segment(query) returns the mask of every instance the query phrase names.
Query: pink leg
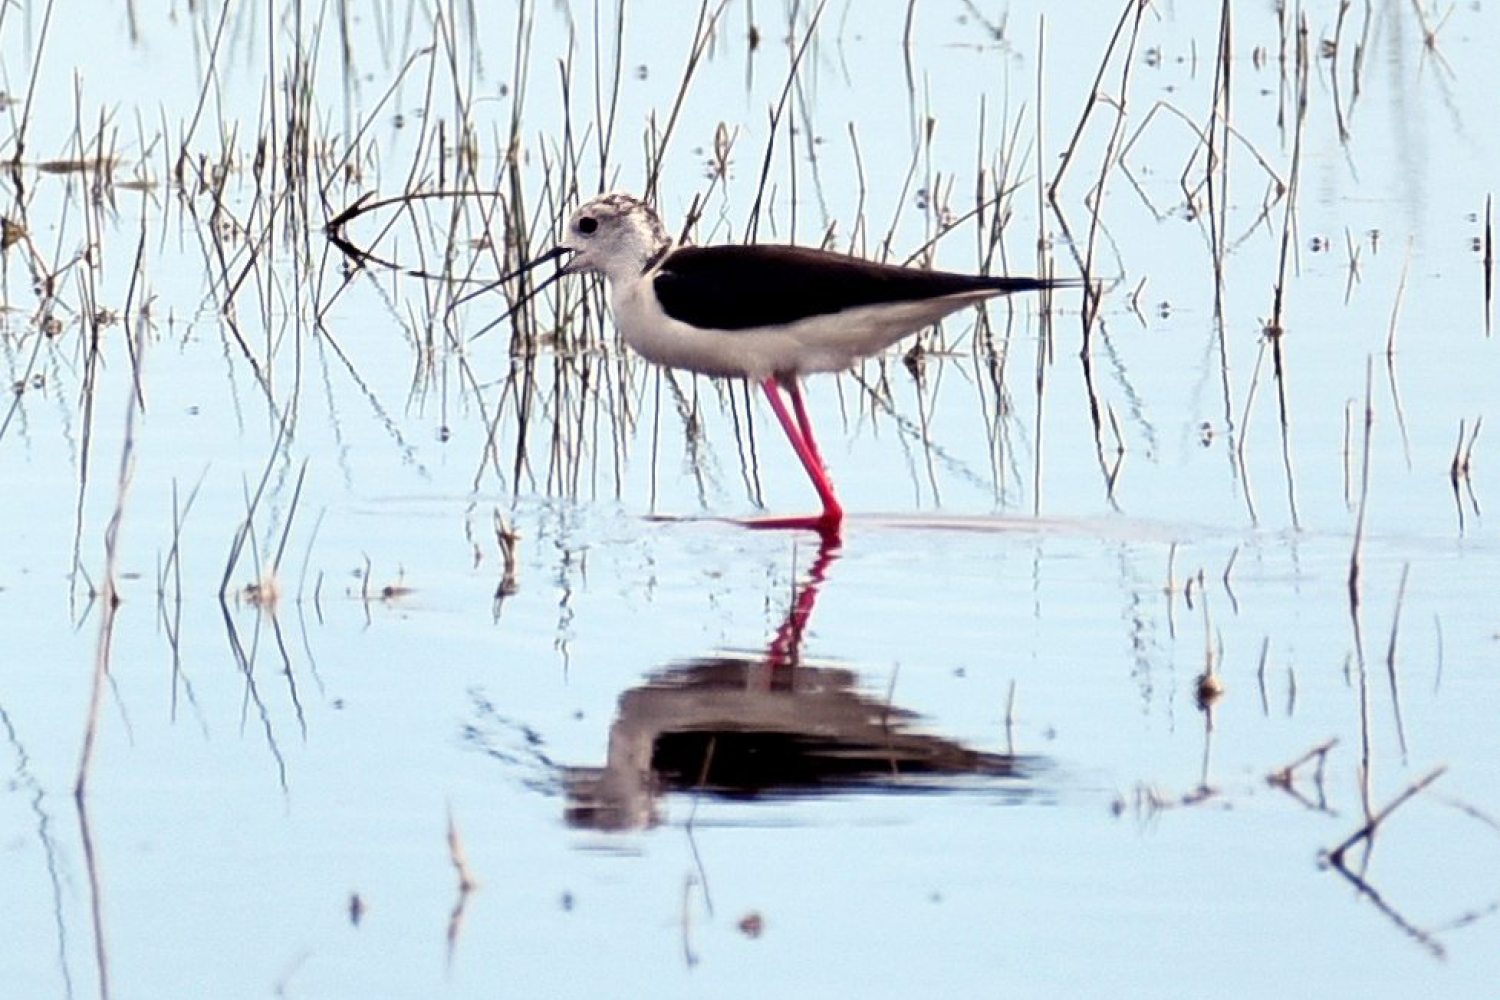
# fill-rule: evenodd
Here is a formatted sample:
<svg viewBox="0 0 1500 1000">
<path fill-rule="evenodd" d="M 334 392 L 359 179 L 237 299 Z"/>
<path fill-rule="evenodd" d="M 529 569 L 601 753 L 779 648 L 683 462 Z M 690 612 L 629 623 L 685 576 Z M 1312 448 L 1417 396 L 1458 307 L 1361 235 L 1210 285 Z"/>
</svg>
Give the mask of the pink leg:
<svg viewBox="0 0 1500 1000">
<path fill-rule="evenodd" d="M 797 425 L 781 397 L 779 384 L 773 377 L 762 382 L 762 387 L 774 413 L 808 475 L 823 505 L 823 515 L 819 518 L 789 519 L 785 521 L 768 521 L 756 522 L 759 527 L 808 527 L 827 532 L 836 532 L 841 522 L 843 513 L 812 440 L 805 410 L 801 403 L 800 394 L 793 388 L 793 399 L 798 411 L 798 419 L 804 426 L 807 433 Z"/>
<path fill-rule="evenodd" d="M 806 411 L 799 384 L 794 377 L 785 387 L 793 402 L 793 409 L 801 435 L 813 457 L 820 468 L 824 470 L 826 477 L 826 465 L 823 461 L 812 431 L 811 424 Z"/>
</svg>

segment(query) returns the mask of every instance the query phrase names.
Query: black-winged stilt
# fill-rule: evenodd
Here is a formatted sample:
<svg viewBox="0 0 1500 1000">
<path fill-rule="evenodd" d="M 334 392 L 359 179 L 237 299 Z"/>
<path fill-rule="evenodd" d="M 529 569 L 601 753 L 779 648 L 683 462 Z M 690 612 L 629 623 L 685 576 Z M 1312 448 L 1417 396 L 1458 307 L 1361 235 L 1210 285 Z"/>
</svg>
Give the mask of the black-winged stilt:
<svg viewBox="0 0 1500 1000">
<path fill-rule="evenodd" d="M 677 246 L 650 205 L 629 194 L 615 192 L 593 197 L 571 214 L 559 245 L 507 275 L 506 279 L 570 253 L 572 259 L 535 291 L 566 274 L 598 272 L 608 280 L 614 321 L 624 341 L 648 361 L 709 376 L 747 378 L 758 383 L 824 505 L 820 516 L 754 521 L 760 527 L 812 528 L 825 535 L 837 535 L 843 513 L 821 458 L 799 388 L 801 375 L 841 371 L 961 308 L 999 295 L 1056 287 L 1064 283 L 1047 279 L 960 274 L 876 263 L 832 251 L 783 245 Z M 791 413 L 781 395 L 783 389 L 792 400 Z"/>
</svg>

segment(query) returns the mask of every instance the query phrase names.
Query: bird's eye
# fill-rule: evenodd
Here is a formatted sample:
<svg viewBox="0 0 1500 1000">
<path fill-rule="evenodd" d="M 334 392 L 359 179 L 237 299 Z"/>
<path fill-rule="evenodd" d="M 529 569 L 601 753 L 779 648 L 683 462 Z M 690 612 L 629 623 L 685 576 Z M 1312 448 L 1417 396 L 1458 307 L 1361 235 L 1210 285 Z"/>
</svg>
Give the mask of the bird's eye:
<svg viewBox="0 0 1500 1000">
<path fill-rule="evenodd" d="M 594 217 L 584 216 L 577 222 L 577 227 L 580 232 L 586 235 L 594 233 L 598 227 L 598 221 Z"/>
</svg>

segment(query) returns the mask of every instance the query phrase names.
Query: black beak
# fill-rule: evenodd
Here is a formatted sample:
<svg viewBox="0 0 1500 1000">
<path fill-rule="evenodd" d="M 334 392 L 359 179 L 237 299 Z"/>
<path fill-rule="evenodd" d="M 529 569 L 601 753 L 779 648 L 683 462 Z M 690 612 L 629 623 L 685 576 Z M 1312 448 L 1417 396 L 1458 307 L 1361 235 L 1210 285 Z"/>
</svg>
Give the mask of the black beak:
<svg viewBox="0 0 1500 1000">
<path fill-rule="evenodd" d="M 465 296 L 453 303 L 453 307 L 551 261 L 573 252 L 571 248 L 559 245 L 492 281 L 478 291 Z M 533 287 L 512 305 L 509 310 L 474 334 L 469 339 L 474 340 L 513 315 L 549 286 L 570 273 L 566 265 Z"/>
<path fill-rule="evenodd" d="M 544 264 L 574 251 L 569 247 L 558 245 L 528 262 L 520 265 L 508 273 L 496 279 L 494 283 L 499 284 L 530 271 Z"/>
</svg>

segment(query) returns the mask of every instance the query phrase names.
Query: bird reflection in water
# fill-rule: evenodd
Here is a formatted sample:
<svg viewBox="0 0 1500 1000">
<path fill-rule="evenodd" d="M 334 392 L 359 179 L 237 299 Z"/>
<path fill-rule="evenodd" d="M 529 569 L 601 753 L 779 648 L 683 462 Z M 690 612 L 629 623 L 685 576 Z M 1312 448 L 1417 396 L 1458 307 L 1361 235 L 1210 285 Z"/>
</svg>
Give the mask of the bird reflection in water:
<svg viewBox="0 0 1500 1000">
<path fill-rule="evenodd" d="M 563 774 L 569 824 L 582 828 L 621 830 L 649 827 L 659 822 L 658 800 L 665 792 L 686 791 L 742 799 L 848 792 L 974 790 L 965 777 L 985 778 L 984 790 L 1027 795 L 1026 779 L 1040 760 L 978 751 L 940 737 L 910 730 L 916 714 L 860 692 L 854 670 L 802 663 L 800 645 L 819 592 L 838 553 L 837 539 L 825 537 L 806 577 L 796 589 L 787 615 L 763 655 L 717 655 L 673 665 L 650 676 L 647 683 L 622 694 L 610 735 L 605 767 L 569 768 Z"/>
</svg>

